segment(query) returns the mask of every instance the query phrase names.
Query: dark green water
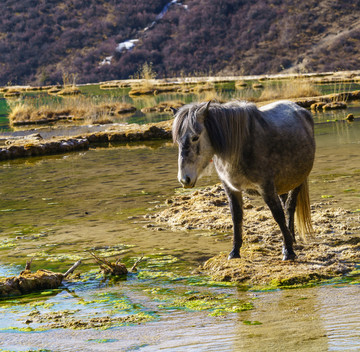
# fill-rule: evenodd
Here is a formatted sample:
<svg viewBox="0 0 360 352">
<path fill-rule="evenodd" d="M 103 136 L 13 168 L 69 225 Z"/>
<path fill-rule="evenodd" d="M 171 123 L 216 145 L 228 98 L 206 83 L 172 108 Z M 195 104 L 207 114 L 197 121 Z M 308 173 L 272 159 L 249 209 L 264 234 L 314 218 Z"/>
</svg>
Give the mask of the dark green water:
<svg viewBox="0 0 360 352">
<path fill-rule="evenodd" d="M 0 131 L 7 130 L 8 130 L 8 117 L 7 119 L 8 111 L 8 107 L 5 99 L 0 97 Z"/>
</svg>

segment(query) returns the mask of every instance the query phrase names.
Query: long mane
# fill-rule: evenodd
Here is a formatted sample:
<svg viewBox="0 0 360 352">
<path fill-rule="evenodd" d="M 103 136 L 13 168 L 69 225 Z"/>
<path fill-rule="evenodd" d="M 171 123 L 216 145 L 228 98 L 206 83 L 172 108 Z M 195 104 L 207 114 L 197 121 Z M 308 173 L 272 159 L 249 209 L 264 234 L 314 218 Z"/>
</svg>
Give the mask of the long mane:
<svg viewBox="0 0 360 352">
<path fill-rule="evenodd" d="M 197 120 L 198 115 L 201 110 L 205 108 L 206 103 L 192 103 L 186 105 L 179 109 L 179 110 L 176 114 L 175 119 L 173 123 L 172 129 L 172 133 L 173 141 L 175 142 L 189 129 L 194 132 L 199 132 L 199 124 Z"/>
<path fill-rule="evenodd" d="M 233 101 L 223 104 L 216 102 L 211 102 L 207 115 L 204 120 L 204 125 L 216 154 L 225 156 L 234 154 L 241 155 L 244 143 L 248 140 L 254 129 L 256 124 L 260 124 L 263 128 L 266 123 L 257 107 L 252 103 L 240 101 Z M 176 115 L 173 127 L 173 138 L 174 142 L 181 138 L 184 132 L 190 128 L 193 132 L 198 132 L 200 127 L 198 120 L 198 115 L 204 111 L 207 104 L 208 103 L 195 103 L 189 104 L 181 108 Z"/>
</svg>

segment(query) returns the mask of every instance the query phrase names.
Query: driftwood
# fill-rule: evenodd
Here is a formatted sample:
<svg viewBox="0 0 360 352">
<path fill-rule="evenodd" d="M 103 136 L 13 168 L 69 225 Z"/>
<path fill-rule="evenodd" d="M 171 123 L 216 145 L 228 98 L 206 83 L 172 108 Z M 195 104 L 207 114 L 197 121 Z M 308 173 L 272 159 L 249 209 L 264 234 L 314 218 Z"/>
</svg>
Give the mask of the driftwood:
<svg viewBox="0 0 360 352">
<path fill-rule="evenodd" d="M 100 267 L 101 271 L 106 275 L 113 275 L 117 276 L 122 275 L 127 275 L 129 271 L 127 270 L 126 265 L 122 263 L 120 258 L 116 260 L 115 264 L 110 262 L 104 258 L 102 258 L 94 253 L 95 252 L 90 252 L 90 253 Z M 134 264 L 130 270 L 130 272 L 136 272 L 137 270 L 137 266 L 142 260 L 143 262 L 143 256 L 140 257 Z"/>
<path fill-rule="evenodd" d="M 30 270 L 32 260 L 26 263 L 25 270 L 21 272 L 18 276 L 2 279 L 0 281 L 0 298 L 2 298 L 27 294 L 37 291 L 41 290 L 58 288 L 61 284 L 63 279 L 69 275 L 81 264 L 80 260 L 75 263 L 65 274 L 53 272 L 49 270 L 44 269 L 40 269 L 33 273 Z"/>
<path fill-rule="evenodd" d="M 137 266 L 142 260 L 143 262 L 143 254 L 134 264 L 130 270 L 132 272 L 137 272 Z"/>
<path fill-rule="evenodd" d="M 95 252 L 90 252 L 90 253 L 100 267 L 101 271 L 106 275 L 114 275 L 116 276 L 125 275 L 129 272 L 128 271 L 126 267 L 123 263 L 122 264 L 120 259 L 119 259 L 114 263 L 109 262 L 109 261 L 104 258 L 102 258 L 94 253 Z"/>
</svg>

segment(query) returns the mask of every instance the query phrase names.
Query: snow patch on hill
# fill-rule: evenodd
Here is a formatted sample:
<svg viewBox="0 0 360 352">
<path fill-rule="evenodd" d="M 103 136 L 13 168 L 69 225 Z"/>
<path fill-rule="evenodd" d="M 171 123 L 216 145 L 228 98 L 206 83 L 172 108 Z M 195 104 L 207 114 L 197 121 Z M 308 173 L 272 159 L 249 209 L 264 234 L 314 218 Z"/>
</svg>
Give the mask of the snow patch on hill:
<svg viewBox="0 0 360 352">
<path fill-rule="evenodd" d="M 143 33 L 144 32 L 154 27 L 158 21 L 162 19 L 168 11 L 171 6 L 173 5 L 177 5 L 182 7 L 186 10 L 188 10 L 188 6 L 181 3 L 177 0 L 173 0 L 171 1 L 165 5 L 161 12 L 156 16 L 155 21 L 154 21 L 148 26 L 143 29 Z M 135 46 L 135 44 L 140 40 L 138 39 L 130 39 L 125 41 L 118 44 L 115 50 L 115 51 L 120 52 L 120 53 L 125 51 L 132 50 Z M 107 65 L 105 64 L 110 65 L 112 60 L 113 56 L 108 56 L 100 62 L 99 66 Z"/>
</svg>

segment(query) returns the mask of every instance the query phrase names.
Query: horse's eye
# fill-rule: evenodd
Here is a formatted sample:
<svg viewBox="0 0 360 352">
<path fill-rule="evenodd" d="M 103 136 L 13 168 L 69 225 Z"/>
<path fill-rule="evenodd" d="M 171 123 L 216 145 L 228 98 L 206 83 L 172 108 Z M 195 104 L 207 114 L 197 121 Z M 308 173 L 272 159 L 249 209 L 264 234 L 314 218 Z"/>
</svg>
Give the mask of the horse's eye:
<svg viewBox="0 0 360 352">
<path fill-rule="evenodd" d="M 197 142 L 199 140 L 199 136 L 196 136 L 192 137 L 192 142 Z"/>
</svg>

